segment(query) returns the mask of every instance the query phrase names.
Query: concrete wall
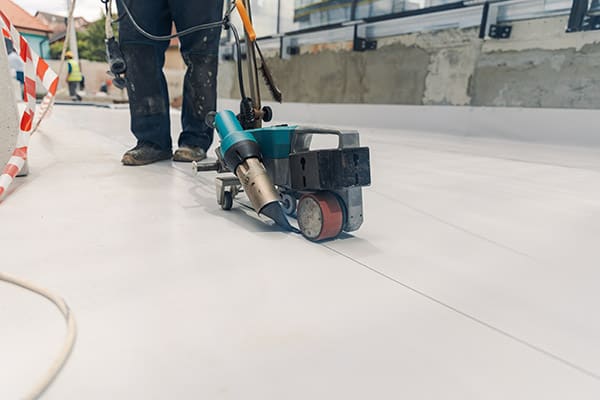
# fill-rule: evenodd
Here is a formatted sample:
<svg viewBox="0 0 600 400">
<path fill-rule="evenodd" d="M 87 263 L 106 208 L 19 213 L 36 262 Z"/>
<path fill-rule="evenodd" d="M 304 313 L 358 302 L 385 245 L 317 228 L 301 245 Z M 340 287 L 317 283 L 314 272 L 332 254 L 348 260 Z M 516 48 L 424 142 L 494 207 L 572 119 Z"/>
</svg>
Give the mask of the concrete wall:
<svg viewBox="0 0 600 400">
<path fill-rule="evenodd" d="M 86 87 L 84 97 L 85 99 L 96 100 L 95 96 L 99 90 L 102 83 L 111 77 L 107 73 L 108 67 L 107 63 L 84 60 L 81 60 L 81 71 L 85 78 Z M 57 92 L 57 98 L 63 100 L 69 98 L 68 93 L 68 86 L 66 82 L 67 72 L 66 64 L 59 79 L 59 86 Z M 113 87 L 109 93 L 111 99 L 121 100 L 126 99 L 126 95 L 125 91 L 121 91 Z M 59 72 L 60 62 L 57 60 L 48 60 L 48 63 L 51 69 L 57 73 Z M 38 88 L 43 92 L 43 87 L 38 84 Z"/>
<path fill-rule="evenodd" d="M 486 41 L 482 48 L 470 89 L 473 105 L 540 107 L 600 108 L 600 77 L 598 73 L 600 65 L 600 31 L 564 34 L 567 17 L 522 22 L 514 25 L 512 39 L 506 42 L 500 41 Z"/>
<path fill-rule="evenodd" d="M 9 72 L 7 57 L 4 40 L 0 40 L 0 169 L 2 169 L 10 157 L 14 149 L 18 132 L 18 117 L 14 94 L 14 81 Z"/>
<path fill-rule="evenodd" d="M 103 82 L 111 77 L 107 74 L 108 66 L 106 63 L 81 60 L 81 69 L 86 81 L 86 87 L 84 96 L 84 100 L 96 101 L 103 100 L 103 97 L 98 97 L 97 94 Z M 171 100 L 181 95 L 183 88 L 183 79 L 185 72 L 185 65 L 178 52 L 169 50 L 171 62 L 165 66 L 165 74 L 169 88 L 169 93 Z M 63 100 L 68 98 L 68 87 L 66 83 L 66 78 L 67 74 L 65 66 L 61 76 L 57 93 L 57 97 Z M 109 90 L 109 96 L 104 100 L 114 100 L 123 101 L 127 99 L 127 94 L 125 90 L 122 91 L 114 87 Z M 49 60 L 48 63 L 57 74 L 61 63 L 57 60 Z M 180 61 L 176 58 L 179 57 Z"/>
<path fill-rule="evenodd" d="M 378 50 L 362 53 L 352 52 L 350 43 L 333 46 L 308 46 L 301 48 L 301 54 L 286 60 L 271 57 L 269 64 L 284 94 L 285 101 L 296 102 L 397 104 L 420 105 L 453 105 L 592 108 L 600 107 L 600 37 L 600 32 L 564 33 L 567 16 L 514 22 L 511 39 L 501 40 L 480 40 L 478 36 L 479 28 L 455 29 L 409 34 L 396 37 L 380 39 Z M 224 63 L 221 67 L 219 92 L 222 97 L 238 98 L 237 84 L 232 63 Z"/>
</svg>

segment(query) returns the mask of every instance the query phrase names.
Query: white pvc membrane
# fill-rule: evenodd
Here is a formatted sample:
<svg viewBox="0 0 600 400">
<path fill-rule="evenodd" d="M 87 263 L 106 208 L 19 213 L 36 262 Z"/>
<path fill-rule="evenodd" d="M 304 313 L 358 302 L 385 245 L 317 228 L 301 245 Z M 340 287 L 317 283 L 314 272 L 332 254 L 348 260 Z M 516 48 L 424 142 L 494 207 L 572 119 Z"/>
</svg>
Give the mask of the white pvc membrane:
<svg viewBox="0 0 600 400">
<path fill-rule="evenodd" d="M 119 161 L 123 152 L 133 144 L 127 111 L 60 105 L 31 142 L 30 176 L 15 183 L 14 191 L 0 206 L 2 271 L 29 279 L 62 295 L 78 318 L 79 337 L 71 359 L 44 399 L 454 399 L 598 399 L 600 395 L 600 323 L 597 317 L 600 248 L 600 152 L 599 148 L 505 140 L 490 134 L 462 136 L 403 129 L 402 109 L 387 108 L 377 128 L 360 127 L 362 142 L 371 147 L 373 186 L 365 190 L 365 224 L 359 232 L 325 244 L 314 244 L 297 235 L 283 233 L 261 222 L 239 206 L 226 213 L 216 205 L 212 172 L 194 178 L 189 165 L 164 162 L 145 167 L 122 167 Z M 54 357 L 64 335 L 63 322 L 52 306 L 14 288 L 0 284 L 0 399 L 14 399 L 25 393 Z M 280 122 L 304 119 L 337 124 L 374 107 L 294 105 L 276 116 Z M 432 107 L 428 119 L 439 121 L 449 109 Z M 545 135 L 534 123 L 528 126 L 536 138 Z M 179 115 L 174 113 L 174 132 Z"/>
</svg>

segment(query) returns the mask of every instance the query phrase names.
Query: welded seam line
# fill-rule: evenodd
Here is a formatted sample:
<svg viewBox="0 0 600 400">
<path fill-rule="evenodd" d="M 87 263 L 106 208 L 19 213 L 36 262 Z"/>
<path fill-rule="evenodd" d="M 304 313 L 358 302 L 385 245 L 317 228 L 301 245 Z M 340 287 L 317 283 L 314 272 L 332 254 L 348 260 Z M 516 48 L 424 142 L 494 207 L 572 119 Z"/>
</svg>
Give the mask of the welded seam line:
<svg viewBox="0 0 600 400">
<path fill-rule="evenodd" d="M 393 197 L 380 192 L 376 190 L 369 190 L 372 192 L 397 203 L 404 207 L 424 216 L 428 217 L 442 224 L 464 233 L 498 247 L 513 253 L 538 262 L 544 262 L 541 260 L 537 259 L 533 256 L 484 236 L 482 235 L 440 218 L 426 211 L 422 210 Z"/>
<path fill-rule="evenodd" d="M 599 172 L 599 168 L 595 165 L 581 166 L 558 163 L 554 163 L 549 161 L 532 161 L 516 158 L 506 156 L 479 154 L 475 154 L 466 150 L 435 149 L 433 149 L 416 145 L 404 144 L 400 144 L 401 146 L 412 149 L 443 154 L 451 154 L 465 156 L 469 156 L 475 158 L 480 158 L 505 161 L 515 162 L 532 165 L 538 165 L 568 169 Z"/>
<path fill-rule="evenodd" d="M 385 278 L 424 298 L 472 321 L 520 344 L 528 348 L 592 378 L 600 381 L 600 375 L 594 373 L 544 349 L 514 335 L 442 301 L 422 291 L 400 281 L 360 261 L 333 248 L 326 244 L 322 244 L 322 246 L 335 253 Z M 374 191 L 375 193 L 388 198 L 399 203 L 405 207 L 458 230 L 519 255 L 534 259 L 533 257 L 527 254 L 511 248 L 458 226 L 445 221 L 424 211 L 417 209 L 398 200 L 381 193 Z M 237 200 L 236 203 L 246 209 L 254 211 L 254 209 Z"/>
<path fill-rule="evenodd" d="M 380 276 L 393 282 L 418 295 L 455 313 L 495 332 L 505 337 L 517 342 L 533 351 L 537 352 L 579 372 L 584 374 L 596 380 L 600 381 L 600 375 L 588 370 L 569 361 L 543 348 L 531 343 L 512 334 L 485 321 L 438 299 L 420 290 L 400 281 L 395 278 L 333 248 L 324 243 L 322 246 L 339 255 L 375 273 Z"/>
</svg>

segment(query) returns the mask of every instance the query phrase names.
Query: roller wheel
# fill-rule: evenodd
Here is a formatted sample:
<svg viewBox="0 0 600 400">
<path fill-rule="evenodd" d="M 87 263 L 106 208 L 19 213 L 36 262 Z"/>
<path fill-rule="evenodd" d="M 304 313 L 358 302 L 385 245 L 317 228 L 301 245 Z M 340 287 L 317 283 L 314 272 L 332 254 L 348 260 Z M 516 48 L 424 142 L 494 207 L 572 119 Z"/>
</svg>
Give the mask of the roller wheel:
<svg viewBox="0 0 600 400">
<path fill-rule="evenodd" d="M 319 192 L 317 193 L 304 195 L 299 201 L 297 213 L 297 218 L 300 229 L 303 235 L 308 239 L 315 242 L 334 238 L 338 236 L 342 231 L 344 223 L 344 216 L 342 207 L 339 200 L 333 193 L 327 192 Z"/>
<path fill-rule="evenodd" d="M 261 119 L 265 122 L 269 122 L 272 120 L 273 116 L 273 112 L 271 108 L 272 107 L 266 106 L 262 108 L 263 114 L 263 118 Z"/>
<path fill-rule="evenodd" d="M 231 192 L 227 191 L 228 192 L 224 192 L 223 203 L 221 206 L 223 210 L 231 210 L 231 209 L 233 205 L 233 196 Z"/>
<path fill-rule="evenodd" d="M 282 192 L 281 194 L 280 192 L 280 203 L 285 214 L 292 217 L 296 215 L 297 202 L 296 198 L 291 194 L 286 192 Z"/>
</svg>

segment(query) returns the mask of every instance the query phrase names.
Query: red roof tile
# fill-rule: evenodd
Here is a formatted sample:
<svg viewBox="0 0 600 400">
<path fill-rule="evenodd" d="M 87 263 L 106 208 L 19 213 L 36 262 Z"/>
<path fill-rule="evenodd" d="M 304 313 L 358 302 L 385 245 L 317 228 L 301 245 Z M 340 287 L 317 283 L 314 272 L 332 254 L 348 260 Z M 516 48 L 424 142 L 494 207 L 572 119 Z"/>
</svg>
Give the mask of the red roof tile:
<svg viewBox="0 0 600 400">
<path fill-rule="evenodd" d="M 0 0 L 0 9 L 10 20 L 17 29 L 21 29 L 46 33 L 51 32 L 51 30 L 48 26 L 37 19 L 15 3 L 9 0 Z"/>
</svg>

